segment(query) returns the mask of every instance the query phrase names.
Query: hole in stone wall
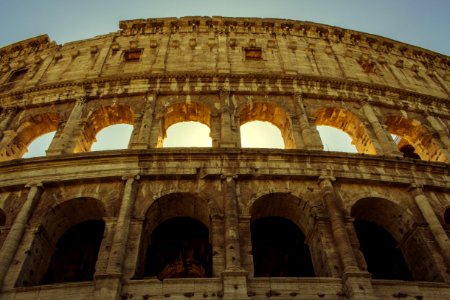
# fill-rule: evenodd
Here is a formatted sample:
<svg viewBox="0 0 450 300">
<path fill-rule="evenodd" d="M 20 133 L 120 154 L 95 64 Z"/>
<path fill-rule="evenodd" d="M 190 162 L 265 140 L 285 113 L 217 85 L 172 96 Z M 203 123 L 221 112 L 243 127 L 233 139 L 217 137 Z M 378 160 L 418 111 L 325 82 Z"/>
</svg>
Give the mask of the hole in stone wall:
<svg viewBox="0 0 450 300">
<path fill-rule="evenodd" d="M 210 136 L 210 128 L 206 125 L 199 122 L 191 121 L 181 122 L 174 124 L 167 129 L 166 133 L 166 137 L 163 141 L 163 147 L 212 147 L 212 140 Z"/>
<path fill-rule="evenodd" d="M 83 222 L 72 227 L 64 233 L 62 237 L 58 240 L 57 244 L 46 273 L 42 279 L 40 284 L 46 284 L 68 282 L 88 281 L 93 280 L 98 253 L 103 236 L 105 226 L 103 220 L 92 220 Z"/>
<path fill-rule="evenodd" d="M 254 221 L 251 225 L 252 251 L 254 264 L 254 277 L 314 277 L 315 275 L 311 259 L 309 248 L 305 243 L 305 237 L 301 230 L 292 222 L 286 218 L 278 217 L 263 217 Z"/>
<path fill-rule="evenodd" d="M 50 145 L 55 135 L 56 131 L 53 131 L 42 135 L 37 138 L 27 147 L 28 151 L 21 157 L 23 158 L 30 158 L 34 157 L 45 156 L 46 155 L 46 151 Z"/>
<path fill-rule="evenodd" d="M 128 50 L 124 51 L 124 60 L 128 62 L 132 62 L 139 61 L 141 57 L 143 50 L 144 49 L 130 49 L 132 50 Z"/>
<path fill-rule="evenodd" d="M 412 276 L 410 271 L 401 252 L 397 247 L 397 243 L 395 240 L 383 227 L 372 222 L 356 219 L 354 223 L 355 230 L 360 244 L 360 249 L 363 253 L 368 267 L 368 271 L 372 274 L 372 278 L 377 279 L 387 279 L 412 280 Z"/>
<path fill-rule="evenodd" d="M 321 138 L 324 148 L 324 150 L 329 151 L 333 151 L 353 153 L 358 153 L 357 149 L 352 143 L 352 138 L 348 134 L 341 130 L 330 126 L 320 125 L 322 126 L 317 126 L 317 129 Z"/>
<path fill-rule="evenodd" d="M 275 148 L 284 149 L 285 147 L 284 141 L 281 132 L 278 127 L 269 122 L 257 121 L 252 121 L 246 123 L 240 127 L 241 135 L 241 141 L 242 147 L 247 148 Z"/>
<path fill-rule="evenodd" d="M 113 150 L 118 149 L 127 149 L 133 129 L 133 126 L 128 124 L 115 124 L 104 128 L 97 133 L 96 138 L 96 142 L 92 143 L 91 151 Z"/>
<path fill-rule="evenodd" d="M 151 235 L 151 241 L 148 249 L 146 262 L 144 272 L 144 277 L 151 277 L 155 276 L 162 280 L 166 278 L 190 278 L 211 277 L 212 270 L 211 253 L 211 246 L 209 243 L 209 232 L 207 227 L 199 221 L 195 219 L 187 217 L 174 217 L 158 225 Z"/>
<path fill-rule="evenodd" d="M 28 70 L 24 68 L 22 69 L 21 69 L 14 71 L 8 79 L 8 83 L 10 83 L 18 81 L 24 78 Z"/>
<path fill-rule="evenodd" d="M 245 56 L 246 60 L 262 60 L 262 52 L 261 48 L 255 47 L 244 48 Z"/>
</svg>

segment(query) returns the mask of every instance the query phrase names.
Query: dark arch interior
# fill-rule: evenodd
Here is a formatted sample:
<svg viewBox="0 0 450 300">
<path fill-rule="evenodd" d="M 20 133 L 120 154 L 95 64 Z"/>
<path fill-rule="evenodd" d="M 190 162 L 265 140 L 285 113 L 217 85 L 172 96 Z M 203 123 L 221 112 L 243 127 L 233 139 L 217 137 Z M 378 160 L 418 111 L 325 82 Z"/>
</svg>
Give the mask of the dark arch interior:
<svg viewBox="0 0 450 300">
<path fill-rule="evenodd" d="M 286 218 L 278 217 L 263 217 L 254 221 L 251 225 L 252 250 L 254 265 L 254 277 L 315 277 L 308 245 L 305 244 L 305 237 L 301 230 L 292 222 Z"/>
<path fill-rule="evenodd" d="M 445 224 L 449 224 L 450 226 L 450 207 L 448 208 L 447 208 L 444 214 L 444 220 Z"/>
<path fill-rule="evenodd" d="M 88 281 L 93 280 L 93 276 L 95 272 L 95 266 L 99 249 L 103 236 L 105 226 L 103 220 L 92 220 L 83 222 L 72 227 L 64 233 L 64 235 L 58 240 L 55 251 L 52 257 L 46 273 L 42 279 L 41 284 L 46 284 L 66 282 Z"/>
<path fill-rule="evenodd" d="M 405 146 L 400 147 L 399 151 L 403 153 L 403 157 L 407 158 L 420 159 L 421 159 L 419 155 L 415 152 L 415 148 L 412 145 L 408 144 L 403 145 Z"/>
<path fill-rule="evenodd" d="M 387 279 L 412 280 L 412 276 L 410 271 L 400 250 L 396 247 L 397 243 L 393 237 L 381 226 L 372 222 L 361 220 L 355 220 L 354 224 L 360 245 L 360 248 L 364 255 L 368 267 L 368 271 L 372 274 L 372 278 L 377 279 Z"/>
<path fill-rule="evenodd" d="M 156 276 L 161 280 L 167 278 L 188 278 L 211 277 L 212 270 L 211 253 L 211 246 L 209 242 L 209 230 L 204 224 L 195 219 L 187 217 L 177 217 L 168 220 L 160 224 L 152 233 L 150 239 L 150 244 L 148 248 L 146 262 L 144 272 L 144 277 Z"/>
<path fill-rule="evenodd" d="M 0 209 L 0 226 L 4 226 L 6 222 L 6 216 L 4 212 Z"/>
</svg>

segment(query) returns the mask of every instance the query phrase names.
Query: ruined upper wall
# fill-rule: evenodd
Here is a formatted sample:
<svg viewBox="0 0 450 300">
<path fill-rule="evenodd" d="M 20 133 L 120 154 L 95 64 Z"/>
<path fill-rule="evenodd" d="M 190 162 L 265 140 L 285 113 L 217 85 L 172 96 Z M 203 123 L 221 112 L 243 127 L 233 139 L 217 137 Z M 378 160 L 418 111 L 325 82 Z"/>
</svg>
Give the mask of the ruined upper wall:
<svg viewBox="0 0 450 300">
<path fill-rule="evenodd" d="M 23 90 L 49 87 L 56 84 L 101 80 L 130 76 L 173 74 L 211 75 L 224 74 L 255 76 L 300 76 L 384 86 L 446 99 L 450 98 L 450 57 L 378 36 L 330 26 L 307 22 L 273 19 L 209 17 L 185 17 L 122 21 L 118 32 L 85 40 L 68 43 L 60 46 L 50 42 L 47 36 L 42 36 L 20 42 L 0 49 L 0 95 Z"/>
</svg>

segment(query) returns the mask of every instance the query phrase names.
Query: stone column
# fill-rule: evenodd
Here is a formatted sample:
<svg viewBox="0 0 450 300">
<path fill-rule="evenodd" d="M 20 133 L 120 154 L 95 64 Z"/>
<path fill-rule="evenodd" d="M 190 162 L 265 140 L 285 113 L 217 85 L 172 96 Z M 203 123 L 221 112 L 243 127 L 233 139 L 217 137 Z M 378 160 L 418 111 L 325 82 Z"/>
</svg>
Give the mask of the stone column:
<svg viewBox="0 0 450 300">
<path fill-rule="evenodd" d="M 382 153 L 376 153 L 379 155 L 394 156 L 398 156 L 403 157 L 402 153 L 398 150 L 392 138 L 388 132 L 384 128 L 380 123 L 377 116 L 375 112 L 369 103 L 364 102 L 362 106 L 365 115 L 367 119 L 371 124 L 378 142 L 381 149 Z"/>
<path fill-rule="evenodd" d="M 119 214 L 116 222 L 115 231 L 105 274 L 95 276 L 95 285 L 94 300 L 100 300 L 121 299 L 122 280 L 123 274 L 123 269 L 129 234 L 130 229 L 131 215 L 133 210 L 136 197 L 136 182 L 139 178 L 139 176 L 132 176 L 130 177 L 124 177 L 123 180 L 126 180 L 121 203 Z"/>
<path fill-rule="evenodd" d="M 225 232 L 224 236 L 225 240 L 225 269 L 222 273 L 223 281 L 223 287 L 224 299 L 243 299 L 247 298 L 247 272 L 243 270 L 241 265 L 240 244 L 239 232 L 238 209 L 238 204 L 237 200 L 235 176 L 231 175 L 222 175 L 222 187 L 224 198 L 224 218 Z"/>
<path fill-rule="evenodd" d="M 11 122 L 16 115 L 17 113 L 17 109 L 15 108 L 7 108 L 2 112 L 0 122 L 0 142 L 3 137 L 4 133 L 3 132 L 8 129 L 9 125 L 10 127 Z"/>
<path fill-rule="evenodd" d="M 81 122 L 81 117 L 85 106 L 86 100 L 86 96 L 80 96 L 76 101 L 67 121 L 61 131 L 61 132 L 56 134 L 51 143 L 47 151 L 47 156 L 66 154 L 74 153 L 73 152 L 75 148 L 78 137 L 76 134 Z"/>
<path fill-rule="evenodd" d="M 319 134 L 315 125 L 311 126 L 305 109 L 303 103 L 303 101 L 301 93 L 295 93 L 294 96 L 298 109 L 297 109 L 299 116 L 298 115 L 300 129 L 301 131 L 301 136 L 303 137 L 303 141 L 305 145 L 307 150 L 323 150 L 323 145 Z"/>
<path fill-rule="evenodd" d="M 432 127 L 437 133 L 442 143 L 445 147 L 445 149 L 449 150 L 450 148 L 450 140 L 448 128 L 442 122 L 439 118 L 432 116 L 429 115 L 426 117 Z"/>
<path fill-rule="evenodd" d="M 353 299 L 375 299 L 370 278 L 371 278 L 370 273 L 360 270 L 354 253 L 352 248 L 352 244 L 349 237 L 343 215 L 341 209 L 343 205 L 340 199 L 335 193 L 332 183 L 335 179 L 333 176 L 321 176 L 319 179 L 320 188 L 322 192 L 323 202 L 330 219 L 330 223 L 334 241 L 343 269 L 342 279 L 347 296 Z"/>
<path fill-rule="evenodd" d="M 430 230 L 441 250 L 441 254 L 446 264 L 448 269 L 450 270 L 450 240 L 438 219 L 435 213 L 423 191 L 421 186 L 414 184 L 410 186 L 410 192 L 414 199 L 417 206 L 421 212 L 426 222 L 428 223 Z"/>
<path fill-rule="evenodd" d="M 339 201 L 335 194 L 332 183 L 336 178 L 329 176 L 321 176 L 319 179 L 319 183 L 322 193 L 324 205 L 329 216 L 334 239 L 344 272 L 351 271 L 358 271 L 357 263 L 352 249 L 351 244 L 346 228 L 342 213 L 337 202 Z"/>
<path fill-rule="evenodd" d="M 235 137 L 236 133 L 234 131 L 232 120 L 233 118 L 232 113 L 233 109 L 232 108 L 232 104 L 230 100 L 230 90 L 220 90 L 219 95 L 221 104 L 220 127 L 220 133 L 219 146 L 222 148 L 231 148 L 240 146 L 236 144 L 236 140 L 239 140 L 239 136 L 238 138 Z"/>
<path fill-rule="evenodd" d="M 125 184 L 121 205 L 115 228 L 115 232 L 112 245 L 106 273 L 109 274 L 122 274 L 122 272 L 126 251 L 131 217 L 137 193 L 137 180 L 139 180 L 139 175 L 124 178 Z"/>
<path fill-rule="evenodd" d="M 145 101 L 145 105 L 144 110 L 141 116 L 141 121 L 134 125 L 140 128 L 133 129 L 138 131 L 137 134 L 137 140 L 131 141 L 130 148 L 133 149 L 150 149 L 150 136 L 152 127 L 154 111 L 157 98 L 157 93 L 146 94 Z"/>
<path fill-rule="evenodd" d="M 36 184 L 29 184 L 25 186 L 30 189 L 29 190 L 27 198 L 16 217 L 13 223 L 2 247 L 0 253 L 0 280 L 3 288 L 3 282 L 7 272 L 14 257 L 16 253 L 27 226 L 27 224 L 32 214 L 35 207 L 39 201 L 43 186 L 40 182 Z"/>
</svg>

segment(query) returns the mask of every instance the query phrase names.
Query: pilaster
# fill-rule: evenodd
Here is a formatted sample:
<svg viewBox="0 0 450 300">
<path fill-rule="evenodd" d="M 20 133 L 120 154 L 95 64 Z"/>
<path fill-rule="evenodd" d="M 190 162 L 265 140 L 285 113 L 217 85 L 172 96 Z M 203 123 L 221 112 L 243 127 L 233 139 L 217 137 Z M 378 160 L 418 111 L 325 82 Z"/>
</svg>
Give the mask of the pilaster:
<svg viewBox="0 0 450 300">
<path fill-rule="evenodd" d="M 134 140 L 130 141 L 130 149 L 150 149 L 150 138 L 151 132 L 154 116 L 154 111 L 158 95 L 155 91 L 154 93 L 150 93 L 145 96 L 145 103 L 144 110 L 138 120 L 134 125 L 134 129 L 138 133 L 131 135 L 138 137 Z"/>
<path fill-rule="evenodd" d="M 296 105 L 298 108 L 298 115 L 299 113 L 298 119 L 302 138 L 303 136 L 303 141 L 305 145 L 307 150 L 323 150 L 323 145 L 318 131 L 315 125 L 311 126 L 305 108 L 303 104 L 303 99 L 301 93 L 295 93 L 294 98 Z"/>
<path fill-rule="evenodd" d="M 27 198 L 16 217 L 1 249 L 0 254 L 0 280 L 3 290 L 4 284 L 4 280 L 9 268 L 16 253 L 23 236 L 29 220 L 39 200 L 42 193 L 43 187 L 42 183 L 34 183 L 25 185 L 29 190 Z"/>
</svg>

